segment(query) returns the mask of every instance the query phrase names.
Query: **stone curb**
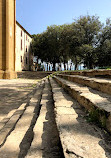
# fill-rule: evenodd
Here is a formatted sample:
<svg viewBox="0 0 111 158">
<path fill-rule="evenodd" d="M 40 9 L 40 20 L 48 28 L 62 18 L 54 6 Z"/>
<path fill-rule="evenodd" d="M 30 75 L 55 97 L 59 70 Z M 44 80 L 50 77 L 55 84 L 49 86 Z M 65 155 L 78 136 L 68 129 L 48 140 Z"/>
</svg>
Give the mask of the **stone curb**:
<svg viewBox="0 0 111 158">
<path fill-rule="evenodd" d="M 67 81 L 58 77 L 54 77 L 54 78 L 68 93 L 74 98 L 83 106 L 84 106 L 86 110 L 87 110 L 91 113 L 96 113 L 97 111 L 97 116 L 99 120 L 98 120 L 104 128 L 106 128 L 111 134 L 111 101 L 108 100 L 108 97 L 110 100 L 110 96 L 106 95 L 103 97 L 99 96 L 102 95 L 103 95 L 101 91 L 99 94 L 101 95 L 96 94 L 94 94 L 98 92 L 95 90 L 94 89 L 92 93 L 91 91 L 92 91 L 91 87 L 89 92 L 89 89 L 86 87 L 82 86 L 78 84 L 74 84 L 73 82 Z"/>
<path fill-rule="evenodd" d="M 83 118 L 85 115 L 85 111 L 84 113 L 82 109 L 81 111 L 81 106 L 74 100 L 65 92 L 63 90 L 53 79 L 50 79 L 54 100 L 55 108 L 56 121 L 60 137 L 64 153 L 65 158 L 71 158 L 69 157 L 80 158 L 91 158 L 98 157 L 96 158 L 107 157 L 105 154 L 104 150 L 100 147 L 99 142 L 98 136 L 101 132 L 100 128 L 97 133 L 95 130 L 96 127 L 87 123 L 85 119 Z M 93 135 L 90 135 L 90 133 L 93 133 Z M 96 139 L 93 137 L 97 137 Z"/>
<path fill-rule="evenodd" d="M 29 150 L 26 156 L 24 157 L 27 158 L 33 158 L 37 157 L 38 158 L 42 158 L 42 138 L 43 130 L 44 122 L 46 121 L 45 116 L 46 118 L 47 108 L 46 110 L 46 105 L 42 105 L 39 116 L 36 122 L 33 130 L 34 136 L 34 137 Z M 42 96 L 41 101 L 43 100 L 43 96 L 45 89 L 45 87 L 44 87 Z"/>
<path fill-rule="evenodd" d="M 73 108 L 71 107 L 72 103 L 73 102 L 68 103 L 70 102 L 67 102 L 63 95 L 63 92 L 61 92 L 61 88 L 59 86 L 59 89 L 57 83 L 55 87 L 54 85 L 54 81 L 51 77 L 50 79 L 50 82 L 53 94 L 54 103 L 55 107 L 54 112 L 55 110 L 56 122 L 59 133 L 60 138 L 63 150 L 64 156 L 65 158 L 69 158 L 69 156 L 66 152 L 68 144 L 67 143 L 64 138 L 65 132 L 65 130 L 63 130 L 62 123 L 68 119 L 68 122 L 70 125 L 70 121 L 68 117 L 74 115 L 75 115 Z M 68 123 L 67 125 L 67 131 L 69 127 L 68 128 Z M 60 103 L 59 105 L 59 101 L 60 99 Z M 58 90 L 55 89 L 57 88 Z"/>
<path fill-rule="evenodd" d="M 62 72 L 62 74 L 75 75 L 89 76 L 92 77 L 90 76 L 95 77 L 100 76 L 98 77 L 102 76 L 100 77 L 104 76 L 103 77 L 105 76 L 111 78 L 111 70 L 106 70 L 102 69 L 104 70 L 100 69 L 102 70 L 90 70 L 76 71 L 66 72 L 68 71 L 64 72 Z"/>
<path fill-rule="evenodd" d="M 111 94 L 111 81 L 110 81 L 106 79 L 100 79 L 87 77 L 83 76 L 73 75 L 67 75 L 59 74 L 58 76 L 64 79 L 74 82 L 84 85 L 88 86 L 92 88 L 103 92 L 109 94 Z"/>
</svg>

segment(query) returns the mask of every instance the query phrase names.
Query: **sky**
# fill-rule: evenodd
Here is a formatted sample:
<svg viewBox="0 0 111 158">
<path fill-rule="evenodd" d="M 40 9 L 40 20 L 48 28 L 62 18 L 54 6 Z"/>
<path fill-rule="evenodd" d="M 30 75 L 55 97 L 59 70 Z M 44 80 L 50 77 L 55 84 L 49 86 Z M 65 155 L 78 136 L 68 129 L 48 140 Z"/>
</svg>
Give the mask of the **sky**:
<svg viewBox="0 0 111 158">
<path fill-rule="evenodd" d="M 32 36 L 32 34 L 36 34 L 44 32 L 47 28 L 47 26 L 54 25 L 70 24 L 71 23 L 76 19 L 83 15 L 95 15 L 100 17 L 100 21 L 103 23 L 105 23 L 106 19 L 111 17 L 111 0 L 16 0 L 16 19 Z"/>
</svg>

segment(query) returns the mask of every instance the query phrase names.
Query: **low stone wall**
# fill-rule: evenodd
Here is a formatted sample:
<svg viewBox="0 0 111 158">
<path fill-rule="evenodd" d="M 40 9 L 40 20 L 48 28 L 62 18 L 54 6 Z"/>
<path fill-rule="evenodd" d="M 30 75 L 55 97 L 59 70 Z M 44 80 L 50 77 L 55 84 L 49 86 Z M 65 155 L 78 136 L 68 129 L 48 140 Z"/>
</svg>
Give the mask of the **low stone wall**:
<svg viewBox="0 0 111 158">
<path fill-rule="evenodd" d="M 67 72 L 63 72 L 64 74 L 75 75 L 87 76 L 96 77 L 100 77 L 111 78 L 111 70 L 85 70 L 83 71 L 77 71 Z"/>
<path fill-rule="evenodd" d="M 86 109 L 86 111 L 88 111 L 90 116 L 94 119 L 94 121 L 98 122 L 101 127 L 106 129 L 111 135 L 111 109 L 110 105 L 111 105 L 110 95 L 107 95 L 100 92 L 98 92 L 92 89 L 90 89 L 85 86 L 84 86 L 77 84 L 73 84 L 72 82 L 64 80 L 64 79 L 58 77 L 54 77 L 54 78 L 58 84 L 64 88 L 66 92 L 68 92 L 74 99 L 78 101 L 78 103 Z"/>
<path fill-rule="evenodd" d="M 75 75 L 60 74 L 57 75 L 62 78 L 76 83 L 80 84 L 84 86 L 87 86 L 100 91 L 111 95 L 111 80 L 104 78 L 106 79 L 102 78 L 97 78 L 85 76 Z"/>
</svg>

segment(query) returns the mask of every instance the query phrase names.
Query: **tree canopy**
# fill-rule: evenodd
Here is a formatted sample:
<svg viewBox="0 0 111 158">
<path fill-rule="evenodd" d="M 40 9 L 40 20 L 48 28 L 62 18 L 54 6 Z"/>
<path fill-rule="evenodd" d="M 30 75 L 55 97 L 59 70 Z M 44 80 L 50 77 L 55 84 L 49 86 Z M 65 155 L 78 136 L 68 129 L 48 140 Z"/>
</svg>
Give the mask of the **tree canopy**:
<svg viewBox="0 0 111 158">
<path fill-rule="evenodd" d="M 63 62 L 64 64 L 68 62 L 69 58 L 73 61 L 75 65 L 75 69 L 77 69 L 78 64 L 83 62 L 85 66 L 89 69 L 91 69 L 95 67 L 96 66 L 109 66 L 110 64 L 110 60 L 109 62 L 106 60 L 111 59 L 111 23 L 110 19 L 107 20 L 105 26 L 103 26 L 99 20 L 99 17 L 95 16 L 91 16 L 87 15 L 88 16 L 81 16 L 72 23 L 70 24 L 66 24 L 57 26 L 57 25 L 48 26 L 46 31 L 40 34 L 34 35 L 33 34 L 32 51 L 36 57 L 37 56 L 43 61 L 53 63 L 54 68 L 55 70 L 55 63 L 59 63 Z"/>
</svg>

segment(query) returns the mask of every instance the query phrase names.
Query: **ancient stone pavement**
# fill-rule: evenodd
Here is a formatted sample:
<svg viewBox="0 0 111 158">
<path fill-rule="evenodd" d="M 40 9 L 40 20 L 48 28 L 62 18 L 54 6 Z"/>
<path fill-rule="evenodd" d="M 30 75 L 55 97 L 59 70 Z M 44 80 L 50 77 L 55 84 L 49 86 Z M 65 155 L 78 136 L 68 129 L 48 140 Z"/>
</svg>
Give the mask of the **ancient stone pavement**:
<svg viewBox="0 0 111 158">
<path fill-rule="evenodd" d="M 21 80 L 21 79 L 9 81 L 7 80 L 8 84 L 4 81 L 0 80 L 0 94 L 1 98 L 0 103 L 0 107 L 2 111 L 0 113 L 0 158 L 111 158 L 111 147 L 110 124 L 110 108 L 111 102 L 110 97 L 110 93 L 105 92 L 101 92 L 95 88 L 91 89 L 90 83 L 86 88 L 86 80 L 84 84 L 85 85 L 75 82 L 73 78 L 72 81 L 68 79 L 66 74 L 64 75 L 59 75 L 52 78 L 45 78 L 38 82 L 33 80 Z M 88 119 L 90 119 L 89 114 L 92 109 L 90 107 L 94 107 L 99 109 L 98 115 L 101 117 L 96 117 L 97 121 L 105 124 L 96 124 Z M 92 80 L 90 77 L 91 82 L 97 81 L 93 76 Z M 107 88 L 107 82 L 110 84 L 110 82 L 103 80 Z M 103 120 L 103 112 L 105 115 Z M 98 83 L 101 87 L 101 83 Z"/>
</svg>

